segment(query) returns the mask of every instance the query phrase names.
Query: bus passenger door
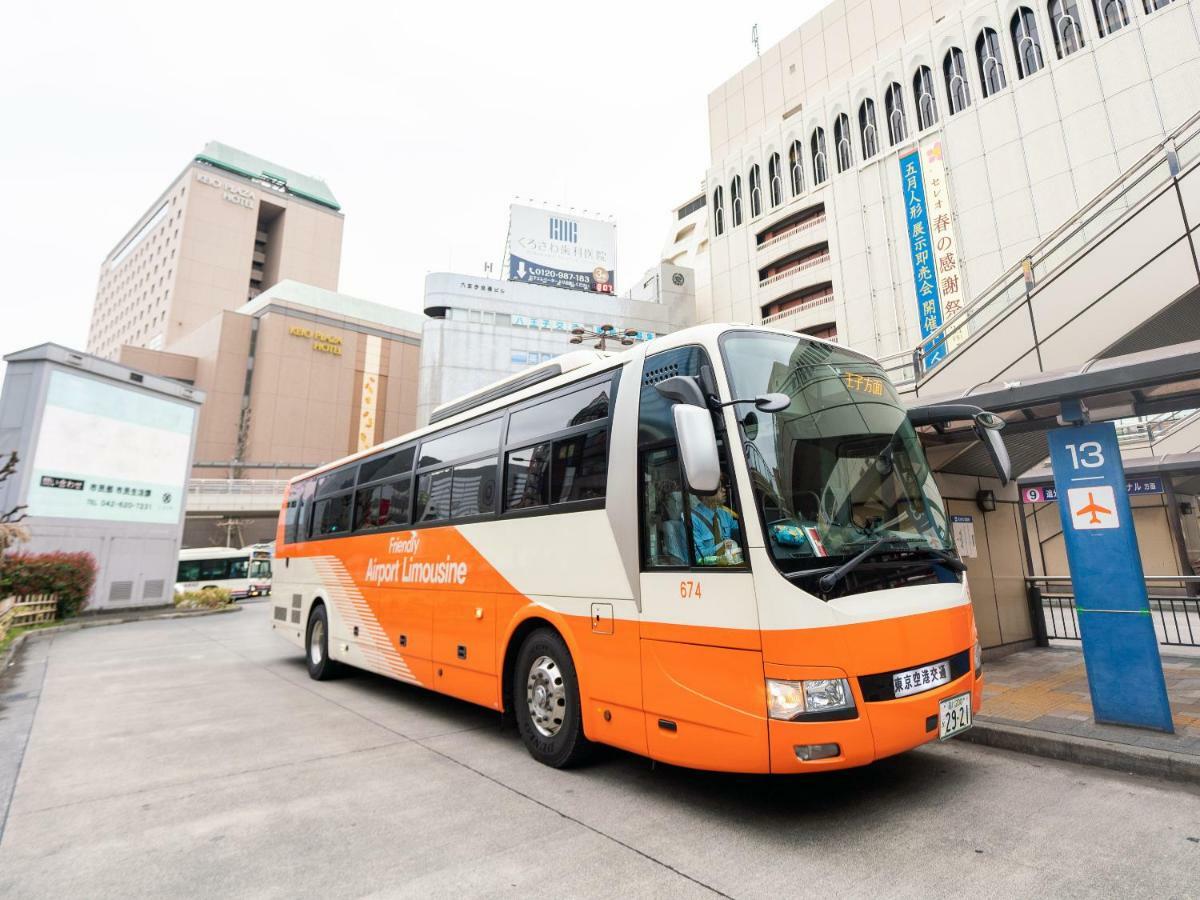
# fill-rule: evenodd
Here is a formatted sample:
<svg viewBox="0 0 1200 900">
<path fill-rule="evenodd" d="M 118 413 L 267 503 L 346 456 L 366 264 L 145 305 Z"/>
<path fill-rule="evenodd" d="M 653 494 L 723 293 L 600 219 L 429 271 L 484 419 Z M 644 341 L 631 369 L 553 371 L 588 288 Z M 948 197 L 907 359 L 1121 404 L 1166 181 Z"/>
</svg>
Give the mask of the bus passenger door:
<svg viewBox="0 0 1200 900">
<path fill-rule="evenodd" d="M 649 752 L 653 758 L 680 765 L 717 770 L 770 771 L 763 668 L 757 609 L 745 533 L 724 445 L 721 449 L 724 487 L 705 497 L 687 489 L 678 453 L 669 403 L 654 390 L 655 377 L 697 372 L 708 360 L 702 348 L 686 347 L 647 358 L 642 384 L 638 444 L 638 488 L 643 699 Z"/>
</svg>

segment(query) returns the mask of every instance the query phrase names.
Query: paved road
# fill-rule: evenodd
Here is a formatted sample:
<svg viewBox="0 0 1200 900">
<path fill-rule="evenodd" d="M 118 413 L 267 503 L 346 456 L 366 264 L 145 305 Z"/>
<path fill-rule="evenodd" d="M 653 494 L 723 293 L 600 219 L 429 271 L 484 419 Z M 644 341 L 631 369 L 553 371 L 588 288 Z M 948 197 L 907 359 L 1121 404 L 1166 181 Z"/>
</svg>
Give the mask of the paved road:
<svg viewBox="0 0 1200 900">
<path fill-rule="evenodd" d="M 1200 792 L 1176 785 L 1020 756 L 959 742 L 924 749 L 853 772 L 779 779 L 694 773 L 613 752 L 582 772 L 556 772 L 535 764 L 495 714 L 366 674 L 320 685 L 308 679 L 298 652 L 269 633 L 264 603 L 235 614 L 90 629 L 27 645 L 23 660 L 0 684 L 0 897 L 215 896 L 713 896 L 1154 896 L 1200 894 Z"/>
</svg>

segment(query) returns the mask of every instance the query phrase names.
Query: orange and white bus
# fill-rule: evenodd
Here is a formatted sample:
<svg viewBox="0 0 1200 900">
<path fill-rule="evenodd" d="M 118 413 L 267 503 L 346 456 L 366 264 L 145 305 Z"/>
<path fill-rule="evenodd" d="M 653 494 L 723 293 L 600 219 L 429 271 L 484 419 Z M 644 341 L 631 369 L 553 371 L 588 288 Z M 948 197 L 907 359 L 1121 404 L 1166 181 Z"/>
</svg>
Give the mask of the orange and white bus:
<svg viewBox="0 0 1200 900">
<path fill-rule="evenodd" d="M 272 628 L 305 650 L 310 676 L 322 680 L 347 664 L 502 711 L 515 720 L 531 755 L 552 767 L 576 764 L 596 741 L 674 764 L 712 770 L 789 773 L 857 766 L 968 728 L 981 700 L 981 657 L 969 596 L 947 515 L 911 421 L 877 362 L 832 343 L 758 327 L 709 325 L 687 329 L 620 353 L 576 351 L 441 407 L 429 426 L 291 480 L 278 526 Z M 1008 465 L 993 416 L 958 406 L 946 418 L 976 417 L 976 430 L 1003 469 Z"/>
</svg>

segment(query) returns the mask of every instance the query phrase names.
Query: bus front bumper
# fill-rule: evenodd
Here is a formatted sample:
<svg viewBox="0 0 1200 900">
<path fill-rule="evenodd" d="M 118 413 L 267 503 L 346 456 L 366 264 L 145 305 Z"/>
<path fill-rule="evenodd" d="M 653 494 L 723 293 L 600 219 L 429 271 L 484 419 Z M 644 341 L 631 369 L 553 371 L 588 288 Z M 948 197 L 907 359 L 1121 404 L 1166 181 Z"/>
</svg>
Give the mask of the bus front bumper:
<svg viewBox="0 0 1200 900">
<path fill-rule="evenodd" d="M 770 771 L 777 774 L 808 772 L 856 767 L 909 750 L 939 738 L 940 701 L 970 692 L 972 717 L 979 711 L 982 699 L 983 676 L 969 671 L 962 676 L 936 688 L 902 698 L 865 702 L 857 678 L 849 677 L 856 703 L 855 718 L 832 721 L 769 720 Z M 767 665 L 769 678 L 795 678 L 799 673 L 795 668 Z"/>
</svg>

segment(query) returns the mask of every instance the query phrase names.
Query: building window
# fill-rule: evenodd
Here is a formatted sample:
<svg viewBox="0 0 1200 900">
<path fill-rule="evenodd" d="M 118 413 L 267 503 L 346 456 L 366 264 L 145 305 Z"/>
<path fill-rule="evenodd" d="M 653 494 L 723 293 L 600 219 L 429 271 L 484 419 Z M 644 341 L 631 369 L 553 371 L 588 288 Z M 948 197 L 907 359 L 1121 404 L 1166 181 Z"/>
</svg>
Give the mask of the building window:
<svg viewBox="0 0 1200 900">
<path fill-rule="evenodd" d="M 1119 30 L 1130 23 L 1128 11 L 1125 0 L 1092 0 L 1097 22 L 1098 32 L 1101 37 L 1109 35 Z"/>
<path fill-rule="evenodd" d="M 976 41 L 976 52 L 984 98 L 991 96 L 1006 86 L 1006 82 L 1001 55 L 1000 43 L 997 32 L 990 28 L 983 28 Z"/>
<path fill-rule="evenodd" d="M 814 131 L 811 138 L 811 149 L 813 164 L 814 185 L 824 184 L 828 177 L 825 134 L 822 128 L 818 127 Z"/>
<path fill-rule="evenodd" d="M 714 191 L 713 200 L 713 212 L 714 232 L 716 236 L 721 236 L 724 232 L 723 190 L 721 186 L 717 186 Z"/>
<path fill-rule="evenodd" d="M 907 133 L 906 119 L 903 107 L 902 89 L 899 83 L 891 83 L 885 94 L 885 112 L 887 117 L 890 145 L 894 146 L 906 139 Z"/>
<path fill-rule="evenodd" d="M 789 152 L 789 158 L 791 189 L 793 198 L 799 196 L 804 188 L 801 145 L 800 140 L 793 140 Z"/>
<path fill-rule="evenodd" d="M 834 134 L 838 173 L 842 173 L 851 167 L 853 161 L 850 137 L 850 123 L 848 117 L 844 114 L 839 114 L 835 120 Z"/>
<path fill-rule="evenodd" d="M 742 187 L 740 175 L 735 175 L 731 181 L 730 186 L 731 216 L 731 227 L 736 227 L 741 225 L 743 220 L 742 209 Z"/>
<path fill-rule="evenodd" d="M 1021 6 L 1013 16 L 1010 27 L 1015 57 L 1017 63 L 1018 77 L 1022 79 L 1037 72 L 1044 66 L 1044 62 L 1034 14 L 1031 8 Z"/>
<path fill-rule="evenodd" d="M 1169 5 L 1174 0 L 1143 0 L 1143 5 L 1146 13 L 1148 14 Z"/>
<path fill-rule="evenodd" d="M 879 149 L 875 115 L 875 106 L 873 100 L 867 98 L 860 105 L 858 114 L 863 157 L 865 159 L 871 158 L 877 154 Z"/>
<path fill-rule="evenodd" d="M 1061 59 L 1084 47 L 1084 42 L 1077 5 L 1073 0 L 1050 0 L 1048 8 L 1057 57 Z"/>
<path fill-rule="evenodd" d="M 774 153 L 769 157 L 768 166 L 769 192 L 771 207 L 777 207 L 782 203 L 783 195 L 781 173 L 781 159 L 779 153 Z"/>
<path fill-rule="evenodd" d="M 918 130 L 923 130 L 936 124 L 938 119 L 934 91 L 934 86 L 931 69 L 927 66 L 920 66 L 914 76 L 913 83 L 918 122 Z"/>
<path fill-rule="evenodd" d="M 762 211 L 761 172 L 758 164 L 754 164 L 751 168 L 749 174 L 749 182 L 751 213 L 752 217 L 756 217 L 760 215 Z"/>
</svg>

